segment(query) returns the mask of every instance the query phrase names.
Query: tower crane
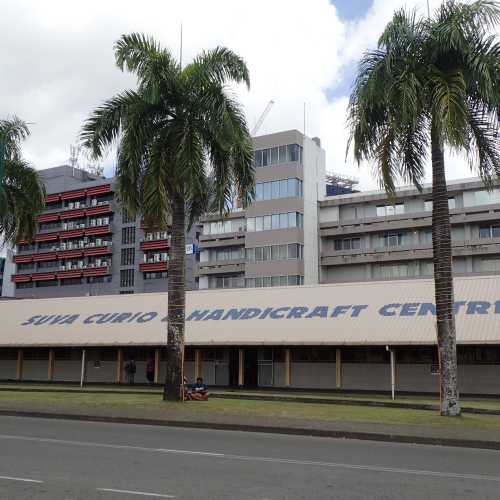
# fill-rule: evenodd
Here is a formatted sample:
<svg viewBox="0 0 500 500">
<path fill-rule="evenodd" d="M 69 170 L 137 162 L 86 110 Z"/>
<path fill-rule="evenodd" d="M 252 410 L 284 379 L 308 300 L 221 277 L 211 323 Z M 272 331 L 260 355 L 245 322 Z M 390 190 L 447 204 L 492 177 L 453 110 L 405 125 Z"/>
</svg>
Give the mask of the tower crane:
<svg viewBox="0 0 500 500">
<path fill-rule="evenodd" d="M 270 100 L 266 107 L 260 116 L 252 130 L 251 133 L 252 136 L 255 136 L 262 125 L 264 121 L 271 109 L 274 104 L 274 100 Z"/>
</svg>

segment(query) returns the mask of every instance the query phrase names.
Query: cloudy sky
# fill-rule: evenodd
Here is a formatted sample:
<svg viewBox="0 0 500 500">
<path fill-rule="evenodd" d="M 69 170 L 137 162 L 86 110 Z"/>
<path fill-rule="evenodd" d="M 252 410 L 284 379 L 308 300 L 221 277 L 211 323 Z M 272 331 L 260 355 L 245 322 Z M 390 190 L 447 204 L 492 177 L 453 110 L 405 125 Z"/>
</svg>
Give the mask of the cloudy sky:
<svg viewBox="0 0 500 500">
<path fill-rule="evenodd" d="M 224 44 L 243 57 L 250 68 L 251 90 L 237 89 L 251 128 L 271 98 L 276 102 L 259 132 L 266 133 L 295 128 L 304 130 L 303 109 L 306 103 L 306 133 L 310 136 L 319 136 L 327 154 L 327 170 L 358 176 L 364 189 L 376 187 L 369 165 L 357 167 L 349 157 L 345 162 L 346 133 L 345 126 L 346 106 L 356 64 L 364 50 L 374 47 L 379 34 L 395 10 L 403 6 L 418 8 L 423 15 L 427 12 L 426 0 L 254 0 L 250 2 L 239 0 L 145 0 L 141 2 L 125 0 L 88 0 L 81 2 L 50 0 L 0 0 L 0 116 L 16 114 L 31 123 L 32 136 L 25 145 L 25 155 L 40 169 L 68 162 L 70 144 L 75 143 L 81 124 L 92 108 L 118 91 L 134 85 L 134 79 L 114 66 L 113 44 L 121 34 L 136 31 L 152 35 L 175 53 L 179 52 L 180 26 L 182 22 L 184 35 L 184 62 L 201 50 Z M 462 158 L 451 158 L 447 165 L 449 178 L 467 177 L 469 173 Z M 104 161 L 106 175 L 113 173 L 113 157 Z M 431 10 L 440 0 L 430 0 Z"/>
</svg>

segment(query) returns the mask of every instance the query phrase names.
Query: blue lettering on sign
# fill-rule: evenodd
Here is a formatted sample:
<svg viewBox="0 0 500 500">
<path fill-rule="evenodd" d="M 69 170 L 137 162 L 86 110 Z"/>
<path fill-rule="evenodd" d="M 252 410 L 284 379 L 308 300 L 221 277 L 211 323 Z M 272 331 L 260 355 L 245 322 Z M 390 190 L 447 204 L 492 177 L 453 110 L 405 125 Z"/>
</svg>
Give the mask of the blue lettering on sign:
<svg viewBox="0 0 500 500">
<path fill-rule="evenodd" d="M 285 306 L 261 308 L 251 307 L 247 308 L 213 309 L 193 310 L 187 316 L 185 321 L 222 321 L 264 319 L 282 320 L 305 319 L 357 318 L 370 308 L 368 304 L 348 305 Z M 121 312 L 107 312 L 91 314 L 80 321 L 85 325 L 102 324 L 144 323 L 156 320 L 162 322 L 168 321 L 166 316 L 160 316 L 157 311 L 142 312 L 119 311 Z M 378 315 L 384 317 L 423 317 L 436 315 L 436 308 L 433 303 L 419 302 L 385 304 L 378 309 Z M 500 314 L 500 300 L 493 302 L 481 300 L 472 301 L 454 301 L 453 310 L 455 314 L 463 314 L 468 316 L 494 314 Z M 34 315 L 22 322 L 20 326 L 61 325 L 72 325 L 80 319 L 80 314 L 61 314 Z"/>
</svg>

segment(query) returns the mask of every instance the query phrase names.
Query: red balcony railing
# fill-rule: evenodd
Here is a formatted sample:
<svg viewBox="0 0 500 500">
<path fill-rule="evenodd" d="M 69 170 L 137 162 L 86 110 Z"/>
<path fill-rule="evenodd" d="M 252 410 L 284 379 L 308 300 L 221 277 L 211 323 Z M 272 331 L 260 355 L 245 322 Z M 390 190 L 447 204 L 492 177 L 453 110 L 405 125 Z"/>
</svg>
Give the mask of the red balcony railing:
<svg viewBox="0 0 500 500">
<path fill-rule="evenodd" d="M 168 267 L 168 263 L 166 262 L 159 262 L 155 263 L 143 263 L 139 265 L 139 271 L 142 272 L 160 272 L 167 271 Z"/>
<path fill-rule="evenodd" d="M 144 251 L 151 250 L 164 250 L 169 248 L 169 240 L 165 239 L 161 239 L 163 240 L 156 240 L 142 241 L 140 244 L 140 249 Z"/>
</svg>

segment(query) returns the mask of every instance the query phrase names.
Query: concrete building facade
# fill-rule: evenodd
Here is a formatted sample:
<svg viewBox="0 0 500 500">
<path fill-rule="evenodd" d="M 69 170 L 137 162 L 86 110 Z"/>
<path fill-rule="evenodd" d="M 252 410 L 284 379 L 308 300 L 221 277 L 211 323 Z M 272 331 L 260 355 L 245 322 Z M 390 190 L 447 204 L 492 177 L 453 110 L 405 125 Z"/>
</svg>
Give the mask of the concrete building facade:
<svg viewBox="0 0 500 500">
<path fill-rule="evenodd" d="M 40 171 L 47 190 L 46 208 L 39 218 L 38 230 L 32 242 L 21 242 L 12 258 L 17 268 L 11 278 L 15 286 L 15 296 L 21 298 L 35 298 L 96 295 L 123 294 L 166 291 L 168 287 L 168 254 L 170 243 L 168 230 L 159 232 L 146 232 L 139 217 L 133 217 L 119 204 L 116 194 L 115 180 L 98 177 L 82 170 L 68 166 L 61 166 Z M 196 254 L 187 255 L 187 289 L 198 288 L 195 280 Z M 196 227 L 187 234 L 186 244 L 196 243 Z"/>
<path fill-rule="evenodd" d="M 201 221 L 199 283 L 200 289 L 299 285 L 318 283 L 319 276 L 318 221 L 318 201 L 323 199 L 325 188 L 325 153 L 318 138 L 311 139 L 294 130 L 254 138 L 256 193 L 255 201 L 245 210 L 237 206 L 224 218 L 217 214 L 207 214 Z"/>
<path fill-rule="evenodd" d="M 398 188 L 394 201 L 389 202 L 384 191 L 363 192 L 327 197 L 320 204 L 319 234 L 321 243 L 321 283 L 331 283 L 418 278 L 431 278 L 433 274 L 432 253 L 432 205 L 431 186 L 425 186 L 421 193 L 412 187 Z M 479 179 L 468 179 L 450 182 L 448 186 L 453 252 L 453 268 L 455 276 L 500 274 L 500 190 L 488 192 Z"/>
</svg>

